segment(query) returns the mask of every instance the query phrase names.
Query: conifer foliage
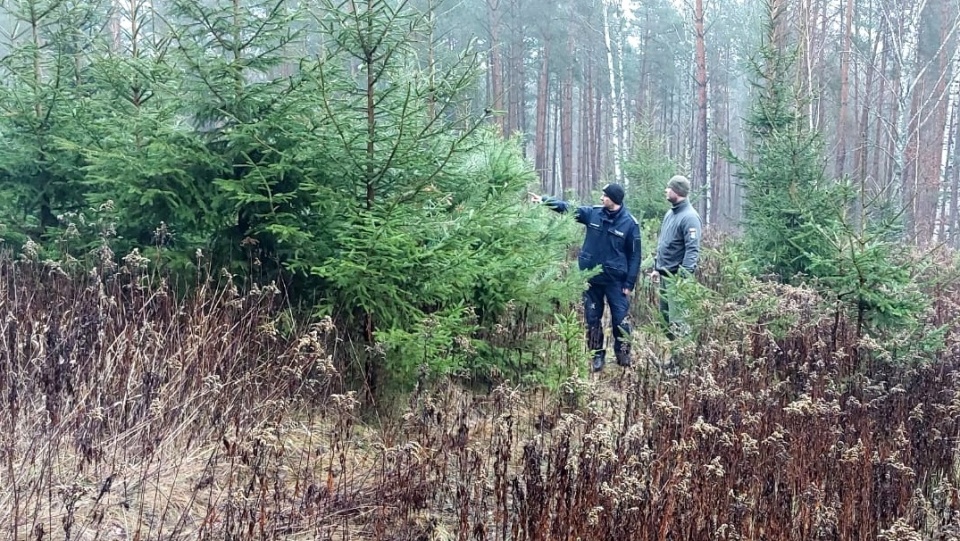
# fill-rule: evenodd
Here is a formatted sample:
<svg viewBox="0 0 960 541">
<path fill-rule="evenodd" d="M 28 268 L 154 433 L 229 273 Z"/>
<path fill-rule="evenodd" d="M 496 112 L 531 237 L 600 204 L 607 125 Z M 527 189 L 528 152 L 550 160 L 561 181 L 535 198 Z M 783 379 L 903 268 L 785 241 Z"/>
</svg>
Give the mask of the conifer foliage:
<svg viewBox="0 0 960 541">
<path fill-rule="evenodd" d="M 59 0 L 18 0 L 3 3 L 2 33 L 4 53 L 0 62 L 0 117 L 3 123 L 0 128 L 3 139 L 0 149 L 0 218 L 12 239 L 23 240 L 27 234 L 42 236 L 58 223 L 58 214 L 82 203 L 82 192 L 75 187 L 83 179 L 81 154 L 68 142 L 82 137 L 88 114 L 80 107 L 89 97 L 87 56 L 98 46 L 96 30 L 97 16 L 103 11 L 97 3 L 76 3 Z"/>
<path fill-rule="evenodd" d="M 118 255 L 136 249 L 182 273 L 199 260 L 281 281 L 296 302 L 337 320 L 369 384 L 386 374 L 396 381 L 479 368 L 492 359 L 518 369 L 527 335 L 522 328 L 511 345 L 518 357 L 482 338 L 496 335 L 495 326 L 520 306 L 525 324 L 548 326 L 557 307 L 577 297 L 578 277 L 560 267 L 575 228 L 529 208 L 523 194 L 536 180 L 514 141 L 504 141 L 480 128 L 486 119 L 469 107 L 480 66 L 469 46 L 459 51 L 432 43 L 434 15 L 405 1 L 321 2 L 306 5 L 282 0 L 174 0 L 167 5 L 141 0 L 84 7 L 58 0 L 21 0 L 3 5 L 7 19 L 0 67 L 7 76 L 0 86 L 1 182 L 0 223 L 9 242 L 38 241 L 47 253 L 77 251 L 109 241 Z M 105 220 L 79 243 L 45 242 Z"/>
<path fill-rule="evenodd" d="M 803 102 L 792 86 L 796 55 L 787 45 L 776 41 L 782 14 L 771 3 L 766 38 L 752 63 L 754 99 L 751 114 L 747 120 L 750 156 L 745 158 L 731 157 L 740 170 L 740 178 L 746 189 L 743 227 L 747 253 L 756 255 L 753 261 L 756 272 L 774 274 L 788 282 L 809 271 L 812 259 L 828 249 L 821 239 L 821 231 L 835 229 L 840 222 L 843 212 L 843 201 L 836 183 L 824 176 L 821 135 L 811 130 L 802 108 Z"/>
<path fill-rule="evenodd" d="M 876 194 L 856 193 L 848 180 L 826 178 L 821 134 L 811 129 L 803 107 L 804 101 L 792 86 L 795 56 L 786 40 L 780 7 L 769 3 L 766 38 L 753 64 L 755 98 L 749 125 L 749 157 L 729 157 L 740 169 L 740 177 L 746 190 L 744 213 L 744 246 L 754 272 L 790 283 L 814 282 L 835 302 L 837 323 L 845 315 L 853 316 L 856 337 L 885 335 L 892 340 L 917 340 L 926 304 L 907 262 L 911 263 L 917 273 L 922 273 L 923 259 L 913 257 L 905 247 L 896 242 L 899 220 Z"/>
</svg>

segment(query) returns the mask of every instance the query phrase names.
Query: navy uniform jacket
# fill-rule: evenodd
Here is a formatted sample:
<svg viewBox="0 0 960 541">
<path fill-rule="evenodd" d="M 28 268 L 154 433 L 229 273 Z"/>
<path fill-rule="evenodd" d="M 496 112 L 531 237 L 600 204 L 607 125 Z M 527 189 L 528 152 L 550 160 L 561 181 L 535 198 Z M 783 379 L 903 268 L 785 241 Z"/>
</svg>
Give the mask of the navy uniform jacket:
<svg viewBox="0 0 960 541">
<path fill-rule="evenodd" d="M 615 212 L 608 211 L 601 206 L 580 206 L 575 209 L 573 218 L 586 226 L 586 234 L 578 261 L 580 270 L 592 269 L 602 265 L 602 272 L 590 280 L 594 283 L 620 283 L 625 288 L 634 290 L 639 271 L 641 255 L 640 229 L 636 220 L 623 205 Z M 556 212 L 565 213 L 573 207 L 570 203 L 547 196 L 542 196 L 542 202 Z"/>
</svg>

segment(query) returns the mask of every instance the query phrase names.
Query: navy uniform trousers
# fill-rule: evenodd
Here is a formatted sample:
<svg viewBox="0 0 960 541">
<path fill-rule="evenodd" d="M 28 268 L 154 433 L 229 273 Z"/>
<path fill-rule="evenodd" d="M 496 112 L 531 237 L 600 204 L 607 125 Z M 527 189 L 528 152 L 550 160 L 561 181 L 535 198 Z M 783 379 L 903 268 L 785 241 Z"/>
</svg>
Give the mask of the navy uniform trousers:
<svg viewBox="0 0 960 541">
<path fill-rule="evenodd" d="M 615 341 L 615 353 L 618 359 L 629 359 L 630 346 L 628 340 L 631 329 L 627 319 L 629 308 L 629 300 L 623 291 L 623 286 L 618 283 L 591 283 L 584 294 L 585 317 L 587 328 L 588 348 L 596 353 L 605 351 L 602 324 L 602 320 L 605 304 L 610 305 L 612 330 Z"/>
</svg>

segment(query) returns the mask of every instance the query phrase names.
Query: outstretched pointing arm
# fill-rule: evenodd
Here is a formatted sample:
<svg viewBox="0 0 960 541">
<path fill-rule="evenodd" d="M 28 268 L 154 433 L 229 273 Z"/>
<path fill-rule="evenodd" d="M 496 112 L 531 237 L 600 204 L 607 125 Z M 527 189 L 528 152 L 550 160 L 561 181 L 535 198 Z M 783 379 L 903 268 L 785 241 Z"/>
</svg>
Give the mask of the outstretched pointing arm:
<svg viewBox="0 0 960 541">
<path fill-rule="evenodd" d="M 584 223 L 584 217 L 589 213 L 584 211 L 591 207 L 574 207 L 571 203 L 551 196 L 534 194 L 529 192 L 531 202 L 538 204 L 542 204 L 554 211 L 560 213 L 567 213 L 572 207 L 574 210 L 574 219 L 579 222 Z"/>
</svg>

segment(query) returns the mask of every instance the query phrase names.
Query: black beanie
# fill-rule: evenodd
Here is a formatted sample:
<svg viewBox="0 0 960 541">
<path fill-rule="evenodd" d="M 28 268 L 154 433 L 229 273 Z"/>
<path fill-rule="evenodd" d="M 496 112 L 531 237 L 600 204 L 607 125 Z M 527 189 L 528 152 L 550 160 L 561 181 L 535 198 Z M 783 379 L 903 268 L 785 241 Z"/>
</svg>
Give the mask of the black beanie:
<svg viewBox="0 0 960 541">
<path fill-rule="evenodd" d="M 625 192 L 623 188 L 619 184 L 611 183 L 604 186 L 602 190 L 605 195 L 613 202 L 618 205 L 622 205 L 624 200 Z"/>
</svg>

